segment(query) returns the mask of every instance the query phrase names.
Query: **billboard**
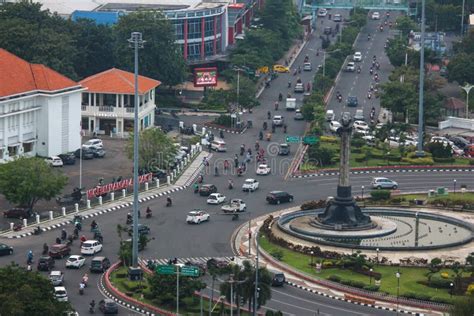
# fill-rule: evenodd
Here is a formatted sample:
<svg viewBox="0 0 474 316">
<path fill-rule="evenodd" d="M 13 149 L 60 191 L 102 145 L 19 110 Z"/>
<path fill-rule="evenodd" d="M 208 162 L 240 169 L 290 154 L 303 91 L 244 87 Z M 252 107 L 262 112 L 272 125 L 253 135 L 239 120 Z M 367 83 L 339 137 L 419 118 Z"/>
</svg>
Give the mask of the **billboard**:
<svg viewBox="0 0 474 316">
<path fill-rule="evenodd" d="M 208 68 L 195 68 L 194 71 L 194 85 L 195 87 L 199 87 L 216 86 L 217 84 L 217 68 L 215 67 L 212 67 Z"/>
</svg>

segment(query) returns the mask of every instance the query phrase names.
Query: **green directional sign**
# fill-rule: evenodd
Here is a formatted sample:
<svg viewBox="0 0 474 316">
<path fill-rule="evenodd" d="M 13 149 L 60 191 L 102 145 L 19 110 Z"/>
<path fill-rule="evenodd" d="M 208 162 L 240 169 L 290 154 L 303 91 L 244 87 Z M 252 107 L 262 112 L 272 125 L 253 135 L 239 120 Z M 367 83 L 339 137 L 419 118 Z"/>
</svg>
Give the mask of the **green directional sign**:
<svg viewBox="0 0 474 316">
<path fill-rule="evenodd" d="M 299 143 L 300 141 L 300 137 L 298 136 L 287 136 L 286 138 L 286 142 L 289 143 Z"/>
<path fill-rule="evenodd" d="M 198 277 L 200 274 L 199 268 L 195 266 L 184 266 L 182 267 L 181 268 L 181 275 L 186 276 L 194 277 Z"/>
<path fill-rule="evenodd" d="M 306 145 L 311 145 L 316 144 L 319 140 L 320 139 L 316 136 L 304 136 L 303 139 L 303 143 Z"/>
<path fill-rule="evenodd" d="M 173 265 L 158 265 L 156 268 L 156 273 L 164 275 L 171 275 L 175 274 L 175 266 Z"/>
</svg>

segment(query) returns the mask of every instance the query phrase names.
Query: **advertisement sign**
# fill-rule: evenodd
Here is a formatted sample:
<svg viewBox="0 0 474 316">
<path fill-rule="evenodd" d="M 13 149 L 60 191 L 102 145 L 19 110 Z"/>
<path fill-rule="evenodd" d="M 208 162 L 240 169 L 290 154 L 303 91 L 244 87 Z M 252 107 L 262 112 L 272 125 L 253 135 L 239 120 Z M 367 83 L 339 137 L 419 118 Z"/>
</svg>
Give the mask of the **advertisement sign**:
<svg viewBox="0 0 474 316">
<path fill-rule="evenodd" d="M 102 196 L 110 192 L 125 189 L 129 187 L 133 186 L 133 179 L 129 179 L 121 180 L 121 181 L 108 184 L 104 185 L 99 185 L 94 188 L 87 190 L 87 199 L 93 199 L 91 198 Z M 139 176 L 138 179 L 139 184 L 147 182 L 151 182 L 153 179 L 153 173 L 149 173 Z"/>
<path fill-rule="evenodd" d="M 212 67 L 208 68 L 195 68 L 194 71 L 194 85 L 195 87 L 199 87 L 216 86 L 217 84 L 217 68 L 215 67 Z"/>
</svg>

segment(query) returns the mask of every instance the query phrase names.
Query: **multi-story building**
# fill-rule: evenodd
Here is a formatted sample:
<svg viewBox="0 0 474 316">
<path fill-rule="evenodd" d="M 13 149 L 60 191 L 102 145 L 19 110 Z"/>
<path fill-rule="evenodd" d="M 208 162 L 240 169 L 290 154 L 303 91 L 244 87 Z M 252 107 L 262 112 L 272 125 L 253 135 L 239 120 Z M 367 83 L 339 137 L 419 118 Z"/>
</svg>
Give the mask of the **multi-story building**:
<svg viewBox="0 0 474 316">
<path fill-rule="evenodd" d="M 75 150 L 80 147 L 80 117 L 81 111 L 80 102 L 83 89 L 80 84 L 43 65 L 30 63 L 0 48 L 0 162 L 5 162 L 22 155 L 31 157 L 37 155 L 47 157 Z"/>
<path fill-rule="evenodd" d="M 126 136 L 133 131 L 134 121 L 134 108 L 135 104 L 134 95 L 135 88 L 134 81 L 134 74 L 114 68 L 102 72 L 81 80 L 80 84 L 88 90 L 82 93 L 82 129 L 88 134 Z M 139 130 L 154 126 L 155 94 L 155 88 L 159 86 L 160 82 L 156 80 L 139 75 L 138 81 L 139 97 Z"/>
</svg>

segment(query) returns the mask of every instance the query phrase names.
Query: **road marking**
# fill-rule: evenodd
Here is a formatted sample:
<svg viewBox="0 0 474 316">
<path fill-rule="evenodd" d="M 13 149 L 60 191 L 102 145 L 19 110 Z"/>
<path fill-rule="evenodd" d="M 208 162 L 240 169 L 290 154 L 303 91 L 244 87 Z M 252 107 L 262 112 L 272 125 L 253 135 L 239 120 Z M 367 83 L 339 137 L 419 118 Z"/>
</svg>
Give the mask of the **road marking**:
<svg viewBox="0 0 474 316">
<path fill-rule="evenodd" d="M 266 306 L 262 306 L 263 309 L 268 310 L 275 312 L 279 311 L 279 310 L 274 309 Z M 296 314 L 293 314 L 281 311 L 284 316 L 285 315 L 296 316 Z M 272 301 L 272 300 L 276 302 L 278 302 L 277 300 L 271 299 L 269 300 Z M 281 303 L 285 305 L 289 305 L 294 306 L 290 304 L 289 304 Z"/>
<path fill-rule="evenodd" d="M 299 306 L 288 303 L 275 299 L 271 299 L 271 301 L 274 301 L 283 305 L 291 306 L 293 308 L 302 310 L 311 312 L 315 314 L 316 314 L 315 310 L 311 309 L 309 309 Z M 321 312 L 317 315 L 325 315 L 329 316 L 333 314 L 321 313 Z M 323 304 L 319 304 L 317 305 L 321 305 Z"/>
</svg>

